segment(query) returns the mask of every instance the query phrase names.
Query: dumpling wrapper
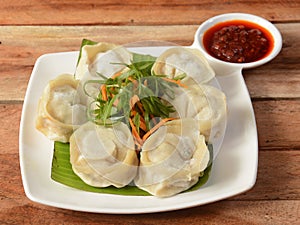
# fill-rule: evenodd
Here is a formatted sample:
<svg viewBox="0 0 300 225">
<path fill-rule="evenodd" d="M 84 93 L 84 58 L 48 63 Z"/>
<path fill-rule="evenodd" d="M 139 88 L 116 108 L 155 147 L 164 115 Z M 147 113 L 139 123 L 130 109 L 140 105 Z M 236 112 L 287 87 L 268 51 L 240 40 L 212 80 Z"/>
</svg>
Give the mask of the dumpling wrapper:
<svg viewBox="0 0 300 225">
<path fill-rule="evenodd" d="M 111 127 L 99 126 L 91 122 L 87 122 L 74 132 L 70 139 L 70 160 L 73 170 L 86 184 L 97 187 L 106 187 L 112 185 L 118 188 L 124 187 L 130 183 L 136 175 L 137 172 L 138 160 L 132 135 L 128 127 L 123 123 L 119 123 Z"/>
<path fill-rule="evenodd" d="M 177 78 L 175 77 L 184 73 L 188 76 L 192 78 L 199 83 L 206 83 L 211 80 L 215 76 L 215 72 L 213 70 L 209 65 L 204 56 L 199 51 L 195 49 L 191 49 L 183 47 L 174 47 L 169 49 L 164 52 L 157 58 L 155 63 L 153 66 L 152 71 L 157 75 L 166 75 L 170 78 Z"/>
<path fill-rule="evenodd" d="M 81 124 L 85 123 L 87 121 L 86 112 L 86 107 L 82 104 L 77 92 L 78 84 L 79 84 L 78 80 L 75 80 L 73 75 L 66 74 L 62 74 L 57 77 L 49 82 L 45 88 L 41 97 L 38 104 L 38 114 L 36 120 L 36 128 L 40 131 L 46 136 L 53 141 L 68 142 L 70 137 L 75 129 Z"/>
<path fill-rule="evenodd" d="M 201 173 L 208 166 L 209 158 L 209 152 L 205 142 L 205 138 L 200 133 L 194 120 L 189 118 L 190 119 L 181 119 L 168 122 L 160 128 L 145 141 L 140 156 L 140 164 L 138 174 L 134 181 L 137 187 L 148 192 L 153 195 L 159 197 L 168 197 L 179 193 L 188 189 L 198 182 Z"/>
<path fill-rule="evenodd" d="M 127 67 L 123 64 L 130 64 L 130 60 L 132 59 L 132 54 L 123 47 L 110 43 L 101 42 L 94 45 L 86 45 L 82 47 L 81 56 L 76 69 L 75 76 L 80 82 L 82 92 L 79 94 L 83 95 L 86 93 L 93 99 L 97 98 L 99 92 L 100 84 L 92 81 L 96 80 L 100 80 L 104 79 L 98 74 L 100 74 L 106 77 L 110 77 Z"/>
<path fill-rule="evenodd" d="M 86 81 L 87 80 L 101 79 L 97 73 L 99 73 L 107 77 L 110 77 L 117 72 L 125 68 L 126 66 L 121 64 L 129 64 L 132 58 L 132 54 L 123 47 L 109 43 L 101 42 L 95 45 L 86 45 L 82 47 L 81 57 L 79 61 L 76 69 L 75 76 L 78 79 Z"/>
<path fill-rule="evenodd" d="M 181 82 L 187 86 L 187 88 L 175 88 L 175 99 L 171 99 L 167 96 L 164 96 L 165 100 L 175 107 L 177 113 L 171 114 L 170 117 L 189 118 L 193 118 L 197 119 L 200 131 L 205 137 L 207 142 L 213 143 L 217 142 L 220 143 L 225 131 L 226 123 L 227 106 L 226 105 L 226 97 L 222 91 L 208 84 L 214 78 L 215 73 L 205 58 L 198 50 L 184 47 L 173 47 L 162 53 L 157 59 L 152 69 L 153 73 L 157 75 L 166 75 L 171 78 L 175 78 L 184 73 L 187 75 Z"/>
<path fill-rule="evenodd" d="M 176 112 L 171 114 L 170 117 L 189 118 L 193 118 L 197 120 L 199 130 L 201 134 L 205 136 L 206 142 L 213 143 L 224 136 L 226 126 L 227 112 L 226 96 L 222 91 L 212 86 L 204 84 L 199 84 L 194 81 L 190 78 L 189 78 L 182 82 L 182 83 L 187 85 L 187 88 L 181 88 L 181 87 L 174 89 L 176 98 L 172 99 L 165 96 L 163 97 L 175 108 Z"/>
</svg>

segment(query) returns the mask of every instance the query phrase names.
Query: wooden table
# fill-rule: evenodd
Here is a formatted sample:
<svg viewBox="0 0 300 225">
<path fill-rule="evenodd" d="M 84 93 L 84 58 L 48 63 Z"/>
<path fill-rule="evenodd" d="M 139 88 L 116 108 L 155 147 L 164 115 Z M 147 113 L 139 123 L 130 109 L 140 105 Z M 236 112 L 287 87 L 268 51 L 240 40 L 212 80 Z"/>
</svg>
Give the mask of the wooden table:
<svg viewBox="0 0 300 225">
<path fill-rule="evenodd" d="M 285 1 L 281 0 L 255 1 L 215 1 L 211 0 L 201 1 L 192 0 L 185 3 L 179 0 L 169 1 L 145 1 L 137 0 L 109 1 L 73 0 L 47 1 L 31 0 L 27 1 L 12 0 L 0 2 L 0 149 L 0 224 L 169 224 L 294 224 L 299 223 L 300 197 L 300 41 L 300 2 L 296 0 Z M 94 214 L 61 209 L 34 203 L 25 196 L 22 184 L 19 163 L 19 147 L 18 143 L 19 125 L 24 96 L 34 63 L 39 56 L 46 53 L 78 50 L 82 38 L 121 44 L 143 40 L 157 40 L 174 42 L 180 45 L 191 45 L 196 28 L 205 20 L 215 15 L 229 12 L 242 12 L 255 14 L 266 18 L 277 26 L 283 37 L 283 48 L 277 58 L 264 66 L 243 72 L 251 97 L 255 112 L 259 138 L 259 163 L 257 181 L 254 187 L 246 193 L 215 203 L 178 211 L 152 214 L 128 215 Z"/>
</svg>

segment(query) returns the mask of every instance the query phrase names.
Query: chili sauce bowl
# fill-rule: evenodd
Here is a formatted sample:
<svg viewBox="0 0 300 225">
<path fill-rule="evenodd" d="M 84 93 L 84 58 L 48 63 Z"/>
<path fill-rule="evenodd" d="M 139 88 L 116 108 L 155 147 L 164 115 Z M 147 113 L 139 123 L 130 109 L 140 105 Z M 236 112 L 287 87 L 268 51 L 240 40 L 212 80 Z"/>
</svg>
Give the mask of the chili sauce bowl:
<svg viewBox="0 0 300 225">
<path fill-rule="evenodd" d="M 282 39 L 281 35 L 279 31 L 272 23 L 265 19 L 261 17 L 255 15 L 242 13 L 228 13 L 226 14 L 222 14 L 211 18 L 202 23 L 197 30 L 195 34 L 194 41 L 191 47 L 198 49 L 202 52 L 212 67 L 215 71 L 217 75 L 229 75 L 237 71 L 237 70 L 241 71 L 243 69 L 253 68 L 264 64 L 270 61 L 279 54 L 282 47 Z M 222 24 L 226 25 L 231 23 L 234 24 L 242 23 L 248 24 L 252 24 L 254 29 L 258 29 L 267 35 L 271 39 L 269 44 L 271 45 L 267 53 L 262 57 L 256 60 L 248 62 L 232 62 L 224 61 L 211 54 L 208 50 L 204 38 L 205 34 L 216 27 Z"/>
</svg>

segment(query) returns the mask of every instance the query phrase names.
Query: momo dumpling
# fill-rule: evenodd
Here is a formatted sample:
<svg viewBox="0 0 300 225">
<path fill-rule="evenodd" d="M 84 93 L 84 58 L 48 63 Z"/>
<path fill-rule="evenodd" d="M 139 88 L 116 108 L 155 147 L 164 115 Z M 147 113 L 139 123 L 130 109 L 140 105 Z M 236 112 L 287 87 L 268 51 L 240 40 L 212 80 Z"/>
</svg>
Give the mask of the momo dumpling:
<svg viewBox="0 0 300 225">
<path fill-rule="evenodd" d="M 75 77 L 80 80 L 80 84 L 82 87 L 83 92 L 80 94 L 82 95 L 85 93 L 90 97 L 94 99 L 96 98 L 99 92 L 100 84 L 97 82 L 93 82 L 96 80 L 101 80 L 104 78 L 99 75 L 100 74 L 105 77 L 111 77 L 116 73 L 124 69 L 127 66 L 124 64 L 129 64 L 132 58 L 132 54 L 123 47 L 110 43 L 101 42 L 94 45 L 86 45 L 82 47 L 81 52 L 81 56 L 79 60 L 78 64 L 76 68 Z"/>
<path fill-rule="evenodd" d="M 203 135 L 207 137 L 208 141 L 209 142 L 213 143 L 219 139 L 223 138 L 225 132 L 227 120 L 227 110 L 226 97 L 224 93 L 218 89 L 212 86 L 206 85 L 202 85 L 202 89 L 209 105 L 208 108 L 202 110 L 197 113 L 196 117 L 199 122 L 200 129 Z M 197 106 L 200 107 L 202 106 Z"/>
<path fill-rule="evenodd" d="M 136 186 L 141 189 L 146 191 L 155 196 L 162 197 L 172 196 L 188 189 L 198 182 L 199 178 L 208 165 L 210 155 L 206 145 L 204 136 L 200 135 L 198 128 L 194 120 L 189 118 L 190 119 L 179 119 L 168 122 L 154 133 L 145 141 L 140 154 L 140 164 L 138 174 L 134 181 Z"/>
<path fill-rule="evenodd" d="M 86 107 L 82 104 L 80 99 L 77 94 L 77 90 L 79 82 L 75 80 L 73 75 L 63 74 L 50 81 L 44 90 L 42 95 L 39 101 L 38 108 L 38 113 L 36 121 L 36 128 L 40 131 L 50 139 L 56 141 L 64 142 L 68 142 L 70 137 L 74 130 L 81 124 L 85 123 L 87 119 L 86 114 Z"/>
<path fill-rule="evenodd" d="M 171 99 L 166 96 L 166 100 L 172 105 L 173 105 L 176 111 L 175 113 L 171 114 L 172 117 L 187 118 L 192 118 L 196 119 L 199 127 L 200 133 L 205 136 L 207 142 L 213 143 L 214 140 L 220 138 L 224 135 L 226 124 L 227 111 L 226 98 L 225 94 L 220 90 L 215 87 L 209 85 L 203 84 L 199 84 L 191 79 L 188 79 L 182 83 L 187 84 L 187 88 L 175 88 L 175 98 Z"/>
<path fill-rule="evenodd" d="M 124 187 L 130 183 L 136 175 L 137 172 L 138 160 L 132 135 L 126 124 L 120 122 L 110 127 L 100 126 L 91 122 L 87 122 L 74 132 L 70 139 L 70 160 L 73 170 L 86 184 L 97 187 L 106 187 L 112 185 L 118 188 Z"/>
<path fill-rule="evenodd" d="M 83 81 L 90 80 L 100 79 L 100 76 L 96 73 L 98 73 L 106 77 L 110 77 L 117 72 L 127 67 L 123 64 L 129 64 L 132 57 L 132 54 L 124 48 L 124 47 L 109 43 L 98 43 L 94 45 L 86 45 L 82 47 L 81 52 L 81 56 L 76 69 L 75 77 Z"/>
<path fill-rule="evenodd" d="M 185 73 L 188 76 L 192 78 L 199 83 L 205 83 L 211 80 L 215 75 L 213 70 L 208 63 L 202 54 L 198 50 L 181 47 L 176 47 L 168 49 L 164 52 L 157 58 L 155 63 L 152 69 L 153 73 L 157 75 L 166 75 L 172 78 L 176 78 L 176 76 L 181 75 Z"/>
</svg>

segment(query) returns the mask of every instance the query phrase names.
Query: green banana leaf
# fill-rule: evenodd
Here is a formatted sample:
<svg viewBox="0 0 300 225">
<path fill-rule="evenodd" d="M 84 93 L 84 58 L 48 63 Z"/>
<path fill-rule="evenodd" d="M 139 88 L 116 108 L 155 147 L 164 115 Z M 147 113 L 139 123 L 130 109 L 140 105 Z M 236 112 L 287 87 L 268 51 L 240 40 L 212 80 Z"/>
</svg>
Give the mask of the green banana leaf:
<svg viewBox="0 0 300 225">
<path fill-rule="evenodd" d="M 69 145 L 68 143 L 54 142 L 54 151 L 52 163 L 51 178 L 55 181 L 70 187 L 85 191 L 100 193 L 115 194 L 119 195 L 140 196 L 149 196 L 150 194 L 142 190 L 135 186 L 127 186 L 122 188 L 118 188 L 111 186 L 103 188 L 94 187 L 89 185 L 85 183 L 73 172 L 71 163 L 70 162 L 70 156 Z M 187 191 L 191 191 L 196 190 L 200 187 L 207 182 L 212 165 L 212 160 L 210 160 L 210 164 L 204 172 L 203 176 L 199 180 L 196 184 Z M 212 152 L 212 146 L 208 145 L 211 154 Z"/>
</svg>

